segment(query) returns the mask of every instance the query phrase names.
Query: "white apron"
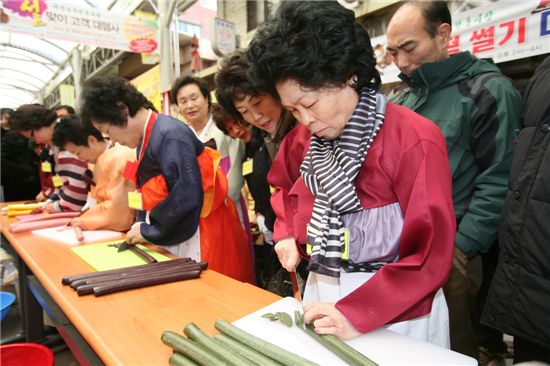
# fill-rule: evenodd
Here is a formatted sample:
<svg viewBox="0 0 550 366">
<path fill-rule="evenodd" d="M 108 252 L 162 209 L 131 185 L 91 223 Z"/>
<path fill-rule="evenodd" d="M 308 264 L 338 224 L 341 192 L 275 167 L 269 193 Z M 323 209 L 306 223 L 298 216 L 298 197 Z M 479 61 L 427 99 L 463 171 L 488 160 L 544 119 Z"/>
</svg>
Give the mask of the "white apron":
<svg viewBox="0 0 550 366">
<path fill-rule="evenodd" d="M 430 313 L 415 319 L 395 323 L 383 326 L 385 328 L 406 335 L 418 340 L 425 341 L 446 348 L 450 348 L 449 327 L 448 309 L 442 289 L 439 289 L 435 295 Z M 316 302 L 328 302 L 335 303 L 349 294 L 371 278 L 375 273 L 356 272 L 348 273 L 341 270 L 340 278 L 336 278 L 311 272 L 309 274 L 304 293 L 304 304 Z"/>
<path fill-rule="evenodd" d="M 201 261 L 200 240 L 200 228 L 198 227 L 194 235 L 188 239 L 180 243 L 172 245 L 166 245 L 162 246 L 173 254 L 182 258 L 188 257 L 198 262 Z M 146 223 L 150 225 L 149 215 L 150 211 L 146 211 Z"/>
</svg>

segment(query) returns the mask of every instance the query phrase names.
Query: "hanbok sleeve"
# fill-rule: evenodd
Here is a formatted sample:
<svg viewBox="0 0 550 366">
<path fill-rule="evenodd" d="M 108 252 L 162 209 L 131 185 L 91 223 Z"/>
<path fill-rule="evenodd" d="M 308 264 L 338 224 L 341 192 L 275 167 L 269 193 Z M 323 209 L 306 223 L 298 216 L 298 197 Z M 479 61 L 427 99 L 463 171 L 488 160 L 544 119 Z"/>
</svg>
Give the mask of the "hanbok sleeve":
<svg viewBox="0 0 550 366">
<path fill-rule="evenodd" d="M 429 313 L 434 295 L 446 280 L 451 268 L 456 224 L 452 200 L 452 185 L 449 164 L 442 135 L 441 143 L 437 144 L 432 141 L 422 140 L 400 155 L 392 175 L 393 187 L 404 217 L 404 223 L 400 239 L 399 261 L 384 266 L 369 280 L 347 296 L 337 302 L 336 306 L 360 332 L 366 333 L 386 324 L 412 319 Z"/>
<path fill-rule="evenodd" d="M 140 229 L 143 237 L 152 243 L 164 245 L 173 245 L 189 239 L 197 231 L 203 200 L 203 195 L 201 175 L 196 156 L 195 146 L 189 141 L 184 138 L 174 137 L 167 137 L 163 140 L 158 152 L 157 160 L 168 189 L 168 194 L 165 199 L 158 203 L 151 212 L 149 216 L 151 224 L 142 224 Z M 185 233 L 180 235 L 174 233 Z"/>
</svg>

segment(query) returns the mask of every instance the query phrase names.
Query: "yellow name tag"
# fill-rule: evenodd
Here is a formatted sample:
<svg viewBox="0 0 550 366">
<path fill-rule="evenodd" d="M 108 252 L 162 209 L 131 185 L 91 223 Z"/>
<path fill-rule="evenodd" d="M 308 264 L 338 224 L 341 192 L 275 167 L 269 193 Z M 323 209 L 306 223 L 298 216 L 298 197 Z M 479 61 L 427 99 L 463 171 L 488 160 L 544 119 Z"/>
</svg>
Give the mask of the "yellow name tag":
<svg viewBox="0 0 550 366">
<path fill-rule="evenodd" d="M 138 210 L 143 210 L 142 195 L 140 192 L 128 192 L 128 206 L 133 209 Z"/>
<path fill-rule="evenodd" d="M 245 176 L 251 174 L 253 171 L 253 160 L 251 159 L 249 159 L 242 163 L 242 175 Z"/>
<path fill-rule="evenodd" d="M 63 186 L 63 181 L 59 175 L 54 175 L 56 176 L 52 176 L 52 182 L 55 188 Z"/>
<path fill-rule="evenodd" d="M 42 162 L 41 164 L 41 168 L 44 173 L 47 173 L 52 172 L 52 166 L 50 162 Z"/>
<path fill-rule="evenodd" d="M 344 260 L 349 260 L 349 230 L 348 228 L 344 228 L 344 251 L 341 258 Z M 312 250 L 312 245 L 308 244 L 306 244 L 306 253 L 311 256 Z"/>
<path fill-rule="evenodd" d="M 270 185 L 270 192 L 271 194 L 276 190 L 275 187 L 274 187 Z"/>
</svg>

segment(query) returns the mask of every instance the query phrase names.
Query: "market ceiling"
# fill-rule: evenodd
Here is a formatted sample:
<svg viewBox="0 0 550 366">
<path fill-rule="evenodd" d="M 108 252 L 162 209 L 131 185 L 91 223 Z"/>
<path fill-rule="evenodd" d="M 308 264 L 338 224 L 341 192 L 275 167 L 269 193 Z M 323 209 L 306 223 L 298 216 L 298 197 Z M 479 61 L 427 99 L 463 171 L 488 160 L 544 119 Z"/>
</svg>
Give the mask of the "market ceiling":
<svg viewBox="0 0 550 366">
<path fill-rule="evenodd" d="M 45 95 L 42 95 L 50 82 L 56 77 L 65 78 L 70 74 L 69 58 L 72 50 L 79 45 L 76 43 L 21 34 L 8 31 L 2 22 L 0 26 L 0 108 L 16 108 L 22 104 L 40 102 Z M 137 0 L 48 0 L 48 4 L 59 3 L 57 4 L 69 3 L 92 9 L 106 9 L 123 14 L 127 14 L 129 9 L 135 9 Z"/>
</svg>

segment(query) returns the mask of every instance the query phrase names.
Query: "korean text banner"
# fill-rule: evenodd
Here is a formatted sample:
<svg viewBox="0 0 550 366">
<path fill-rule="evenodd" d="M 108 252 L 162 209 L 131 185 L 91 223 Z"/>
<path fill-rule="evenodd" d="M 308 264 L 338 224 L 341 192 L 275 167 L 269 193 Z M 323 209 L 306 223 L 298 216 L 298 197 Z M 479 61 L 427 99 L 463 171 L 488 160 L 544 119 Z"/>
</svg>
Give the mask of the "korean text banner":
<svg viewBox="0 0 550 366">
<path fill-rule="evenodd" d="M 452 14 L 453 22 L 451 37 L 448 48 L 449 55 L 464 51 L 469 51 L 479 58 L 491 58 L 495 63 L 499 63 L 538 55 L 550 53 L 550 0 L 530 0 L 522 1 L 500 0 L 463 12 Z M 385 35 L 371 39 L 377 62 L 377 68 L 381 74 L 383 83 L 390 83 L 399 81 L 398 75 L 399 71 L 386 49 L 387 41 Z"/>
<path fill-rule="evenodd" d="M 453 15 L 453 30 L 448 50 L 450 54 L 468 50 L 480 58 L 491 58 L 497 63 L 543 54 L 550 52 L 550 0 L 538 0 L 518 1 L 502 0 L 493 3 Z"/>
<path fill-rule="evenodd" d="M 4 30 L 50 39 L 56 39 L 75 42 L 99 47 L 115 49 L 138 53 L 150 53 L 158 51 L 157 33 L 158 25 L 156 21 L 149 19 L 117 14 L 107 11 L 91 8 L 77 6 L 68 1 L 63 2 L 48 0 L 2 0 L 3 16 L 2 23 Z"/>
</svg>

